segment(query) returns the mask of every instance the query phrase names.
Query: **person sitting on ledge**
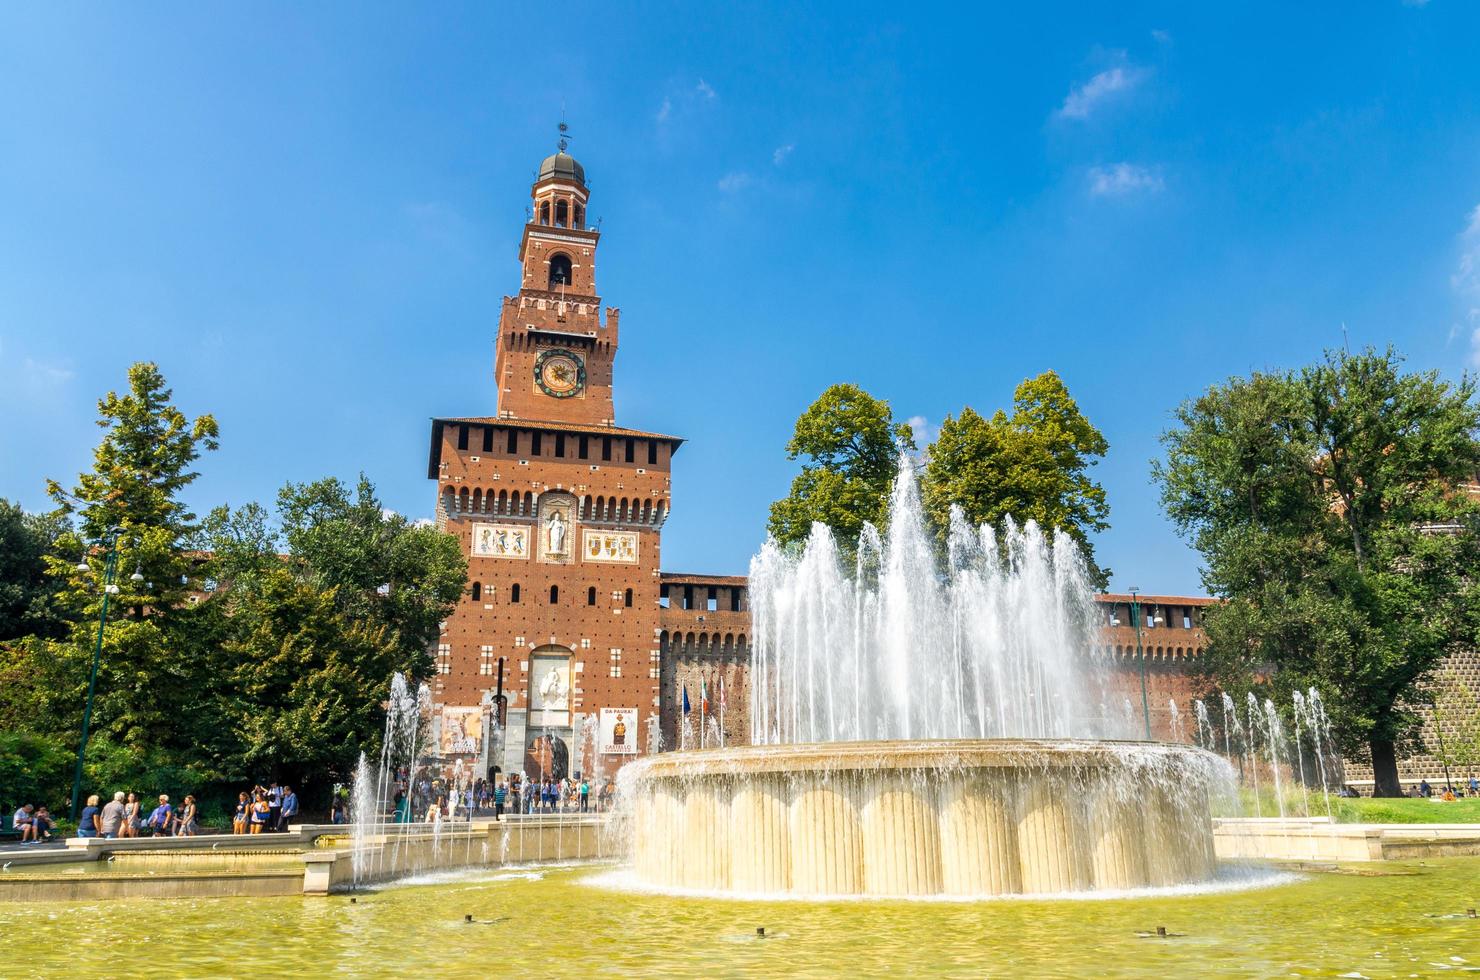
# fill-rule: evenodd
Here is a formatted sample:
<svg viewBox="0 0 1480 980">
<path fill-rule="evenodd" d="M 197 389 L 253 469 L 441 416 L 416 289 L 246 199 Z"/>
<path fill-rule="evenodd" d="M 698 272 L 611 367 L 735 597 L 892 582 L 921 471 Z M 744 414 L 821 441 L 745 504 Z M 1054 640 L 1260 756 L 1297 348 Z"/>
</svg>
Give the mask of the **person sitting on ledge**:
<svg viewBox="0 0 1480 980">
<path fill-rule="evenodd" d="M 51 831 L 55 825 L 47 808 L 43 806 L 36 809 L 32 822 L 32 843 L 38 843 L 49 841 L 52 836 Z"/>
<path fill-rule="evenodd" d="M 1420 783 L 1419 788 L 1419 796 L 1426 798 L 1431 797 L 1432 793 L 1432 788 L 1424 778 Z"/>
<path fill-rule="evenodd" d="M 95 794 L 89 796 L 80 816 L 77 831 L 78 838 L 95 838 L 99 836 L 101 830 L 99 796 Z"/>
<path fill-rule="evenodd" d="M 34 806 L 30 804 L 24 804 L 16 810 L 13 816 L 13 828 L 21 833 L 21 843 L 29 843 L 35 831 L 34 822 Z"/>
</svg>

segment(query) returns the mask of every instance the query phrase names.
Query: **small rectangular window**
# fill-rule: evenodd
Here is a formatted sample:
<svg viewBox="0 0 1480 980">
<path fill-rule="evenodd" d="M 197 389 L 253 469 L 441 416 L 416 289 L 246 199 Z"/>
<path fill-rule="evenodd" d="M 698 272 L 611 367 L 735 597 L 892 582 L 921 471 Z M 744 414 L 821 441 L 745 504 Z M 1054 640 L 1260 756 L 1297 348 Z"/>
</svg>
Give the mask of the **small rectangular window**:
<svg viewBox="0 0 1480 980">
<path fill-rule="evenodd" d="M 457 446 L 458 450 L 467 450 L 469 446 L 469 426 L 465 424 L 461 424 L 458 428 L 458 435 Z"/>
<path fill-rule="evenodd" d="M 493 429 L 486 426 L 482 428 L 482 452 L 490 454 L 493 450 Z"/>
<path fill-rule="evenodd" d="M 611 461 L 611 437 L 603 437 L 602 454 L 602 461 Z"/>
<path fill-rule="evenodd" d="M 665 609 L 670 608 L 669 589 L 667 585 L 660 586 L 659 607 Z"/>
<path fill-rule="evenodd" d="M 625 451 L 625 461 L 629 463 L 635 462 L 635 440 L 629 438 L 626 440 Z"/>
<path fill-rule="evenodd" d="M 588 458 L 589 452 L 589 438 L 582 434 L 579 438 L 578 453 L 580 459 L 584 460 Z"/>
<path fill-rule="evenodd" d="M 741 590 L 738 588 L 732 588 L 729 590 L 730 596 L 730 612 L 741 612 Z"/>
<path fill-rule="evenodd" d="M 510 454 L 517 454 L 518 450 L 518 434 L 517 430 L 510 429 L 507 434 L 507 452 Z"/>
<path fill-rule="evenodd" d="M 542 448 L 542 433 L 537 431 L 531 435 L 531 447 L 530 456 L 540 456 Z"/>
<path fill-rule="evenodd" d="M 683 593 L 682 608 L 686 610 L 691 610 L 694 606 L 694 591 L 692 586 L 684 586 Z"/>
<path fill-rule="evenodd" d="M 564 458 L 565 454 L 565 437 L 563 433 L 557 433 L 555 439 L 555 456 L 558 458 Z"/>
<path fill-rule="evenodd" d="M 708 588 L 706 603 L 706 611 L 713 612 L 718 610 L 717 590 L 713 587 Z"/>
<path fill-rule="evenodd" d="M 658 461 L 658 445 L 656 440 L 648 440 L 648 446 L 647 461 L 649 465 L 655 465 Z"/>
</svg>

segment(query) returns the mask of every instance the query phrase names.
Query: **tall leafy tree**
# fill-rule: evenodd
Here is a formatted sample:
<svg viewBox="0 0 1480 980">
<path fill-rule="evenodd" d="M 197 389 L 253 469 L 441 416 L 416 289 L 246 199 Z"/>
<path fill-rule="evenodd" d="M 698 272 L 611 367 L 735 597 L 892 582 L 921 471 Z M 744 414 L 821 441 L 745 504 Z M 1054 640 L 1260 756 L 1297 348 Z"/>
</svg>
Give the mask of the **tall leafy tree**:
<svg viewBox="0 0 1480 980">
<path fill-rule="evenodd" d="M 1108 442 L 1083 414 L 1060 377 L 1051 371 L 1021 382 L 1014 391 L 1012 415 L 1000 409 L 987 419 L 968 407 L 943 422 L 938 437 L 928 448 L 924 487 L 925 504 L 939 533 L 947 533 L 951 505 L 960 506 L 971 522 L 997 525 L 1009 515 L 1021 523 L 1032 519 L 1045 528 L 1060 528 L 1077 539 L 1094 576 L 1102 586 L 1109 574 L 1095 563 L 1089 533 L 1106 529 L 1109 511 L 1104 490 L 1087 472 L 1108 450 Z"/>
<path fill-rule="evenodd" d="M 855 547 L 865 521 L 881 527 L 886 517 L 890 489 L 897 472 L 900 453 L 916 449 L 909 425 L 895 422 L 887 401 L 876 399 L 854 384 L 837 384 L 828 388 L 799 418 L 786 449 L 788 460 L 805 459 L 801 473 L 794 479 L 788 496 L 772 503 L 768 530 L 782 544 L 805 542 L 814 521 L 829 525 L 845 548 Z"/>
<path fill-rule="evenodd" d="M 1177 409 L 1176 426 L 1163 436 L 1167 457 L 1153 466 L 1169 516 L 1205 557 L 1205 586 L 1226 601 L 1207 612 L 1208 668 L 1214 680 L 1228 687 L 1252 686 L 1281 695 L 1312 684 L 1320 689 L 1345 751 L 1370 753 L 1380 795 L 1398 794 L 1396 747 L 1414 732 L 1422 686 L 1447 654 L 1480 640 L 1480 583 L 1472 574 L 1480 560 L 1480 505 L 1463 489 L 1480 468 L 1480 416 L 1474 379 L 1445 383 L 1434 373 L 1404 373 L 1396 353 L 1367 350 L 1353 356 L 1338 352 L 1303 370 L 1231 379 Z"/>
<path fill-rule="evenodd" d="M 17 682 L 0 685 L 0 715 L 76 749 L 102 600 L 105 549 L 99 544 L 116 528 L 119 554 L 107 629 L 104 633 L 89 753 L 92 774 L 118 775 L 169 766 L 196 779 L 213 778 L 209 766 L 198 766 L 200 733 L 212 723 L 199 708 L 216 672 L 209 646 L 202 647 L 186 585 L 194 563 L 184 546 L 195 530 L 195 518 L 180 496 L 195 479 L 194 461 L 217 445 L 218 425 L 209 414 L 191 420 L 171 402 L 172 394 L 156 365 L 142 362 L 129 368 L 127 391 L 110 393 L 99 402 L 99 425 L 103 430 L 92 471 L 81 474 L 73 490 L 48 480 L 48 491 L 56 506 L 50 518 L 60 529 L 45 559 L 56 587 L 56 607 L 69 625 L 59 639 L 35 638 L 11 648 L 0 663 L 0 674 Z"/>
</svg>

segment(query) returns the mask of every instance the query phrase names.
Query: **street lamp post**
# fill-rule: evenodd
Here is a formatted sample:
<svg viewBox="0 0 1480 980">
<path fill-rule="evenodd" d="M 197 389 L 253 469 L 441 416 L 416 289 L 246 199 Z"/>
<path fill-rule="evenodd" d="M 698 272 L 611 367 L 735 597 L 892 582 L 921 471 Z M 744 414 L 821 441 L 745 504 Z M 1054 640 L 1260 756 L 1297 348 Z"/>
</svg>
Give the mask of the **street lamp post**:
<svg viewBox="0 0 1480 980">
<path fill-rule="evenodd" d="M 1138 596 L 1139 587 L 1132 587 L 1128 590 L 1131 596 L 1131 616 L 1136 632 L 1141 691 L 1142 696 L 1145 739 L 1149 742 L 1152 738 L 1149 717 L 1149 703 L 1144 652 L 1142 640 L 1142 629 Z"/>
<path fill-rule="evenodd" d="M 73 821 L 77 819 L 86 748 L 88 740 L 97 677 L 109 604 L 112 595 L 117 594 L 119 590 L 113 581 L 117 560 L 117 543 L 122 529 L 115 527 L 107 531 L 100 542 L 106 549 L 102 598 L 98 631 L 91 665 L 88 688 L 72 791 L 69 819 Z M 77 571 L 85 573 L 91 570 L 84 557 L 76 567 Z M 137 582 L 144 580 L 142 574 L 136 570 L 131 580 Z"/>
</svg>

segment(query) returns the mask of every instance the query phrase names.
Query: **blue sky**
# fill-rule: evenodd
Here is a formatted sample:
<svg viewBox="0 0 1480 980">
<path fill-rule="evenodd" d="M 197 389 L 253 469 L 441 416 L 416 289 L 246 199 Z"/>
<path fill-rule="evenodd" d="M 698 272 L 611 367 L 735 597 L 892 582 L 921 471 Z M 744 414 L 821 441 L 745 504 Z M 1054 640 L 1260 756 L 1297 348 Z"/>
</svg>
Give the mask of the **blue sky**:
<svg viewBox="0 0 1480 980">
<path fill-rule="evenodd" d="M 493 412 L 492 354 L 500 297 L 517 286 L 515 254 L 534 166 L 552 148 L 563 105 L 604 232 L 597 272 L 604 300 L 623 309 L 618 421 L 684 436 L 662 564 L 673 571 L 741 572 L 762 538 L 766 510 L 796 472 L 782 452 L 795 417 L 829 382 L 855 381 L 928 429 L 965 404 L 989 413 L 1026 377 L 1055 368 L 1112 446 L 1097 474 L 1108 490 L 1112 525 L 1096 545 L 1117 587 L 1199 592 L 1198 560 L 1162 518 L 1147 468 L 1172 407 L 1214 381 L 1260 368 L 1298 365 L 1343 342 L 1398 346 L 1414 366 L 1459 377 L 1480 349 L 1480 4 L 1376 0 L 1352 4 L 1004 4 L 908 9 L 900 5 L 443 4 L 420 8 L 356 5 L 8 5 L 0 19 L 0 495 L 40 508 L 46 476 L 69 482 L 91 461 L 96 400 L 138 359 L 158 360 L 185 411 L 218 416 L 223 448 L 202 461 L 194 504 L 269 500 L 283 481 L 368 473 L 393 509 L 423 517 L 435 506 L 425 467 L 429 417 Z"/>
</svg>

